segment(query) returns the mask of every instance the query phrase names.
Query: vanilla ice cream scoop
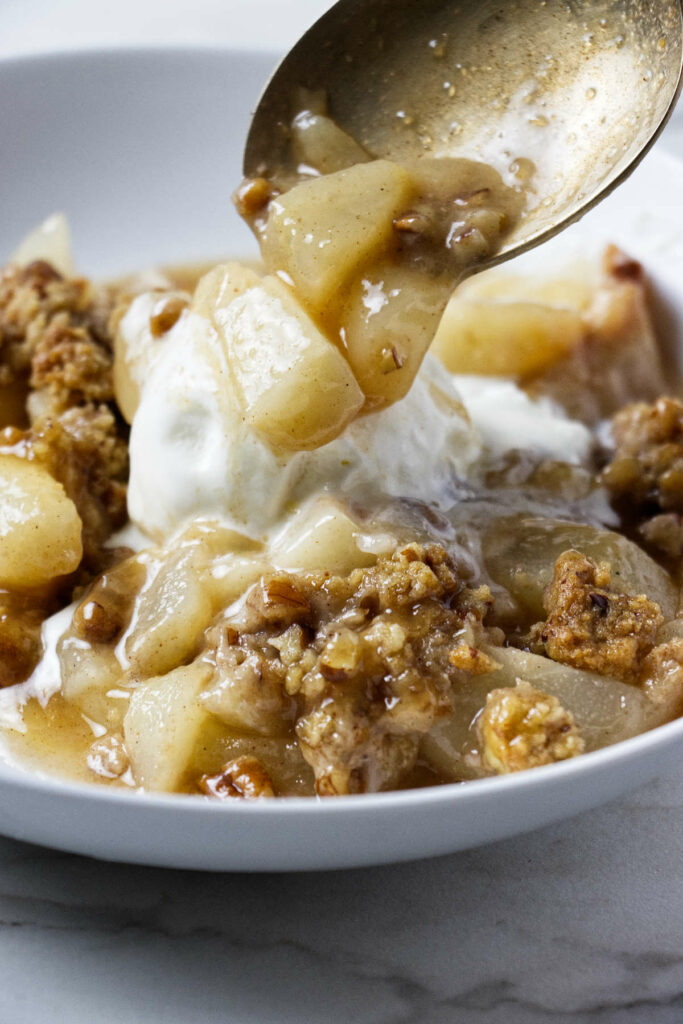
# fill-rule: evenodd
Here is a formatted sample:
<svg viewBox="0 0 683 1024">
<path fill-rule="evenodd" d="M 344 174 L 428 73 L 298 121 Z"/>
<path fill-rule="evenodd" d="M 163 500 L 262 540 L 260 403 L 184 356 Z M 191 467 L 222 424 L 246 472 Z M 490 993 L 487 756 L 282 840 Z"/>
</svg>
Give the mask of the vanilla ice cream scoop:
<svg viewBox="0 0 683 1024">
<path fill-rule="evenodd" d="M 556 403 L 546 397 L 532 399 L 510 379 L 468 375 L 456 375 L 452 379 L 489 456 L 495 460 L 511 450 L 531 452 L 536 455 L 576 465 L 582 464 L 588 457 L 593 444 L 592 432 L 583 424 L 568 417 Z"/>
<path fill-rule="evenodd" d="M 454 498 L 457 480 L 467 476 L 480 455 L 480 441 L 462 406 L 449 374 L 434 360 L 428 359 L 407 398 L 392 407 L 357 418 L 333 441 L 314 450 L 285 453 L 274 451 L 246 421 L 232 383 L 222 344 L 209 320 L 188 310 L 168 334 L 144 382 L 130 438 L 129 512 L 139 527 L 156 539 L 166 536 L 197 516 L 217 518 L 256 538 L 263 538 L 312 495 L 324 492 L 340 496 L 416 498 L 438 506 Z"/>
</svg>

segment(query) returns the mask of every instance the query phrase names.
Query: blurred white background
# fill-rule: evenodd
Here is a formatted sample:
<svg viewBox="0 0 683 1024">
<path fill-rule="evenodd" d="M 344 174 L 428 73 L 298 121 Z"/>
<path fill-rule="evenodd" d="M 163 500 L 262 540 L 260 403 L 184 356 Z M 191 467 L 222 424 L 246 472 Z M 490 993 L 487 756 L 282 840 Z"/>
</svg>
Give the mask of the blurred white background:
<svg viewBox="0 0 683 1024">
<path fill-rule="evenodd" d="M 146 45 L 228 47 L 257 49 L 274 53 L 285 53 L 305 30 L 332 4 L 332 0 L 112 0 L 0 0 L 0 59 L 21 55 L 88 48 Z M 683 157 L 683 102 L 676 113 L 662 140 L 663 147 Z"/>
<path fill-rule="evenodd" d="M 23 54 L 105 46 L 147 44 L 250 47 L 277 52 L 285 52 L 312 22 L 331 5 L 331 0 L 113 0 L 0 0 L 0 58 Z"/>
</svg>

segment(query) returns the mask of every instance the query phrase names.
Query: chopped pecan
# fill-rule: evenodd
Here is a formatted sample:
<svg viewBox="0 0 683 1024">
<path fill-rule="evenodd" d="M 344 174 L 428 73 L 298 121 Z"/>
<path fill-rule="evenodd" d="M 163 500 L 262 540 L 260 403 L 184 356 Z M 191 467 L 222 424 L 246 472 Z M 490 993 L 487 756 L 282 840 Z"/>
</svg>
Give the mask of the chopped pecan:
<svg viewBox="0 0 683 1024">
<path fill-rule="evenodd" d="M 239 215 L 247 219 L 254 216 L 264 208 L 276 192 L 270 182 L 262 177 L 244 179 L 232 197 Z"/>
<path fill-rule="evenodd" d="M 228 762 L 218 774 L 206 774 L 201 777 L 198 784 L 201 791 L 207 795 L 223 799 L 239 798 L 246 799 L 266 798 L 275 796 L 271 779 L 262 764 L 256 757 L 245 755 Z"/>
<path fill-rule="evenodd" d="M 154 308 L 150 321 L 150 331 L 153 337 L 159 338 L 172 329 L 178 321 L 188 305 L 188 301 L 182 297 L 177 295 L 162 296 Z"/>
</svg>

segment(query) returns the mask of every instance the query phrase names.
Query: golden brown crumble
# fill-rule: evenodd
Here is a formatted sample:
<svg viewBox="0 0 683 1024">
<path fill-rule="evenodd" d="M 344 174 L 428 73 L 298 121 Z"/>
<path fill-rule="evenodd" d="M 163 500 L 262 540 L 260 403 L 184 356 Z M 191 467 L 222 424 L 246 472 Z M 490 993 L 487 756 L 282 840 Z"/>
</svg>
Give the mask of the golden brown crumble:
<svg viewBox="0 0 683 1024">
<path fill-rule="evenodd" d="M 38 415 L 56 415 L 73 406 L 94 403 L 110 402 L 114 399 L 112 379 L 112 355 L 108 348 L 94 340 L 86 328 L 70 326 L 68 314 L 61 313 L 56 315 L 37 340 L 31 363 L 30 388 L 40 396 L 33 396 L 30 405 L 33 420 Z"/>
<path fill-rule="evenodd" d="M 669 512 L 660 514 L 644 520 L 639 526 L 638 532 L 646 544 L 672 559 L 680 559 L 683 554 L 683 517 L 678 513 Z"/>
<path fill-rule="evenodd" d="M 676 399 L 663 397 L 652 404 L 637 403 L 624 408 L 613 418 L 611 428 L 616 450 L 602 474 L 602 481 L 609 490 L 616 505 L 627 520 L 640 520 L 640 532 L 645 540 L 671 557 L 679 557 L 681 553 L 681 515 L 683 511 L 683 403 Z"/>
<path fill-rule="evenodd" d="M 585 745 L 571 713 L 564 708 L 556 698 L 537 690 L 524 680 L 517 680 L 517 686 L 493 690 L 487 696 L 486 704 L 476 724 L 482 746 L 481 754 L 484 767 L 498 773 L 510 773 L 567 759 L 583 753 Z"/>
<path fill-rule="evenodd" d="M 29 373 L 32 356 L 38 342 L 56 315 L 66 312 L 71 319 L 79 323 L 85 318 L 91 299 L 91 286 L 83 279 L 65 279 L 46 262 L 37 261 L 23 268 L 8 266 L 0 274 L 0 352 L 2 356 L 2 383 L 11 382 L 17 375 Z"/>
<path fill-rule="evenodd" d="M 127 447 L 109 402 L 113 402 L 111 345 L 106 325 L 109 309 L 109 299 L 83 278 L 65 278 L 45 261 L 36 261 L 25 267 L 8 267 L 0 272 L 0 387 L 4 388 L 0 421 L 7 427 L 0 435 L 0 450 L 41 462 L 63 485 L 74 502 L 83 521 L 84 569 L 91 573 L 103 567 L 102 545 L 112 531 L 126 520 Z M 26 679 L 42 653 L 40 622 L 60 605 L 54 587 L 48 594 L 5 595 L 0 612 L 0 686 Z"/>
<path fill-rule="evenodd" d="M 655 704 L 665 706 L 673 717 L 683 714 L 683 639 L 676 638 L 660 644 L 644 659 L 641 675 L 641 684 L 645 693 Z"/>
<path fill-rule="evenodd" d="M 548 656 L 554 660 L 578 668 L 616 677 L 626 682 L 637 682 L 641 672 L 642 662 L 654 647 L 657 631 L 664 621 L 660 606 L 643 595 L 632 596 L 611 592 L 611 567 L 606 563 L 597 563 L 574 549 L 560 555 L 555 564 L 554 577 L 544 596 L 544 605 L 548 618 L 536 630 Z"/>
<path fill-rule="evenodd" d="M 317 792 L 327 795 L 378 790 L 396 785 L 415 763 L 419 737 L 451 710 L 450 685 L 463 676 L 450 657 L 463 633 L 471 640 L 483 634 L 482 623 L 493 604 L 488 588 L 466 588 L 449 556 L 440 546 L 412 544 L 379 559 L 377 565 L 339 576 L 321 572 L 296 575 L 279 574 L 254 587 L 247 598 L 244 621 L 238 629 L 233 620 L 214 627 L 209 633 L 218 678 L 230 688 L 233 704 L 252 729 L 266 733 L 291 720 L 305 758 L 314 770 Z"/>
<path fill-rule="evenodd" d="M 222 799 L 239 798 L 245 799 L 268 798 L 275 796 L 272 782 L 264 767 L 256 757 L 245 755 L 228 762 L 218 774 L 204 774 L 198 784 L 201 791 L 206 795 Z"/>
<path fill-rule="evenodd" d="M 65 278 L 44 261 L 37 261 L 22 268 L 8 266 L 0 274 L 0 383 L 7 384 L 32 376 L 32 388 L 47 391 L 38 403 L 40 416 L 45 412 L 58 412 L 70 405 L 90 400 L 100 401 L 112 399 L 111 378 L 104 367 L 111 366 L 111 342 L 107 327 L 110 305 L 107 290 L 96 292 L 90 282 L 82 278 Z M 82 373 L 69 364 L 73 356 Z"/>
</svg>

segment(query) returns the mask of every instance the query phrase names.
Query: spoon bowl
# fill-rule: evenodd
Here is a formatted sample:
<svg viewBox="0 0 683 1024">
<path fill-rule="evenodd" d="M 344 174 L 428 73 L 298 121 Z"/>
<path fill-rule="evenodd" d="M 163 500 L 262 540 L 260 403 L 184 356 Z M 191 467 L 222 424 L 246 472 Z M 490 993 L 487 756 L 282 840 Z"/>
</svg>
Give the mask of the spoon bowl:
<svg viewBox="0 0 683 1024">
<path fill-rule="evenodd" d="M 492 164 L 511 185 L 527 177 L 527 210 L 489 265 L 496 264 L 547 239 L 574 221 L 613 190 L 632 171 L 656 139 L 672 111 L 680 91 L 683 62 L 683 19 L 680 0 L 391 0 L 340 0 L 305 34 L 276 69 L 253 116 L 244 155 L 244 174 L 255 176 L 293 168 L 288 126 L 300 107 L 301 90 L 324 90 L 332 118 L 375 156 L 401 161 L 406 158 L 464 156 Z"/>
</svg>

